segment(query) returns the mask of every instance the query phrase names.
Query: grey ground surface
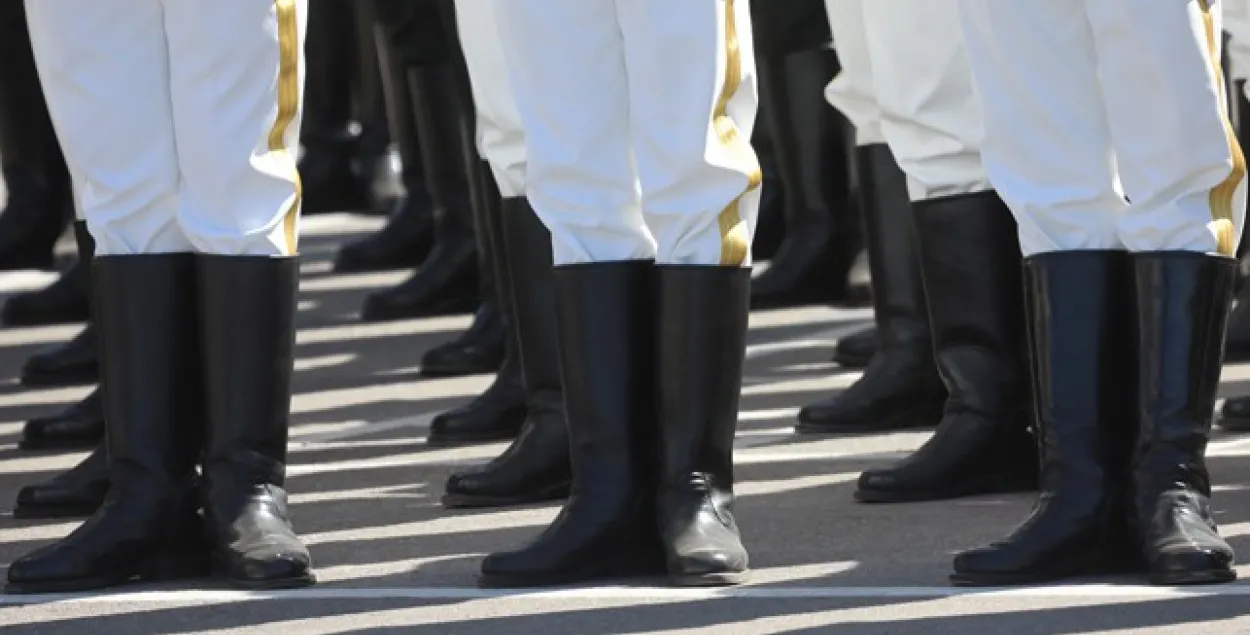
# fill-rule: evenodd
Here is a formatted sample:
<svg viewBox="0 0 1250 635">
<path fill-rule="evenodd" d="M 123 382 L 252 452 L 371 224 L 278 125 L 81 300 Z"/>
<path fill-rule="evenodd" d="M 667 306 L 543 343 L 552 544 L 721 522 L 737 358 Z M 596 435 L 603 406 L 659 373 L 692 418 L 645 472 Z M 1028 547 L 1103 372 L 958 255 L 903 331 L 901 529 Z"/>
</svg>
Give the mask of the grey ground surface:
<svg viewBox="0 0 1250 635">
<path fill-rule="evenodd" d="M 23 598 L 0 596 L 0 631 L 6 635 L 327 634 L 547 635 L 682 634 L 945 634 L 1060 635 L 1084 633 L 1250 634 L 1250 585 L 1189 590 L 1151 589 L 1131 579 L 1089 580 L 1063 586 L 992 592 L 956 592 L 944 585 L 952 552 L 1002 536 L 1029 511 L 1031 496 L 1002 496 L 933 504 L 864 507 L 851 501 L 852 482 L 859 470 L 888 462 L 923 443 L 925 432 L 830 438 L 795 437 L 790 430 L 797 407 L 847 385 L 858 376 L 826 362 L 834 340 L 868 321 L 867 310 L 801 309 L 754 314 L 739 442 L 740 518 L 756 571 L 751 585 L 730 591 L 675 591 L 648 580 L 629 586 L 490 593 L 473 588 L 479 556 L 524 541 L 555 515 L 556 505 L 476 513 L 444 512 L 437 503 L 445 479 L 454 469 L 491 458 L 503 445 L 434 450 L 422 442 L 430 417 L 471 397 L 490 383 L 488 377 L 430 380 L 418 378 L 419 354 L 465 327 L 468 317 L 362 325 L 355 318 L 363 293 L 400 281 L 404 274 L 331 275 L 328 260 L 340 242 L 377 226 L 378 220 L 335 215 L 308 220 L 289 485 L 295 522 L 313 550 L 323 583 L 308 591 L 249 595 L 222 588 L 130 588 L 108 595 Z M 0 330 L 0 566 L 74 528 L 74 523 L 17 521 L 9 513 L 17 488 L 73 465 L 82 455 L 20 453 L 15 448 L 22 421 L 84 396 L 86 388 L 26 390 L 15 381 L 27 355 L 74 335 L 76 326 Z M 1250 439 L 1224 435 L 1212 444 L 1212 464 L 1220 489 L 1215 505 L 1226 536 L 1250 558 Z M 41 287 L 51 274 L 0 273 L 0 294 Z M 1250 393 L 1250 366 L 1229 366 L 1224 375 L 1224 394 Z"/>
</svg>

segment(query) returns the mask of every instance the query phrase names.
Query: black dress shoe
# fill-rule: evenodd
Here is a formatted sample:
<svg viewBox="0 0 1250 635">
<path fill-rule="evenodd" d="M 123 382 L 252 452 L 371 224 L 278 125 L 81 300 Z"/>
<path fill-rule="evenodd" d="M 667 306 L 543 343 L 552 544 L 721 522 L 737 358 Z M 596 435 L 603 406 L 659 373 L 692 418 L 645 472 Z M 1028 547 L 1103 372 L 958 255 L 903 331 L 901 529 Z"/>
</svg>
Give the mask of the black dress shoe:
<svg viewBox="0 0 1250 635">
<path fill-rule="evenodd" d="M 97 389 L 83 400 L 52 416 L 32 419 L 24 426 L 19 448 L 26 450 L 72 450 L 95 447 L 104 436 L 104 413 L 101 392 Z"/>
<path fill-rule="evenodd" d="M 832 361 L 844 368 L 853 369 L 860 369 L 865 368 L 876 354 L 879 348 L 878 334 L 875 325 L 840 338 L 836 343 Z"/>
</svg>

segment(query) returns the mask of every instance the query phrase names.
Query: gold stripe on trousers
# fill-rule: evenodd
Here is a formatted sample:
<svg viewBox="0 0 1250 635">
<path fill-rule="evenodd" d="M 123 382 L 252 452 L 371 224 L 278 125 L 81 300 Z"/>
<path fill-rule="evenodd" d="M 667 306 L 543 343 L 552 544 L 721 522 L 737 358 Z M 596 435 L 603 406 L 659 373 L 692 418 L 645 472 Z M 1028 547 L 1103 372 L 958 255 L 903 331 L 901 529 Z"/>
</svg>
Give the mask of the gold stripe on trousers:
<svg viewBox="0 0 1250 635">
<path fill-rule="evenodd" d="M 295 159 L 286 142 L 286 136 L 298 113 L 301 98 L 299 77 L 300 45 L 297 0 L 274 0 L 279 45 L 278 106 L 277 116 L 268 136 L 268 150 L 279 162 L 290 166 L 295 186 L 295 197 L 284 216 L 284 233 L 288 256 L 298 252 L 298 221 L 302 200 L 302 184 Z"/>
<path fill-rule="evenodd" d="M 763 176 L 758 161 L 748 140 L 742 138 L 741 132 L 728 112 L 729 103 L 742 87 L 743 75 L 740 42 L 736 19 L 735 0 L 724 0 L 726 64 L 722 90 L 713 108 L 713 126 L 722 145 L 727 149 L 739 165 L 751 166 L 745 171 L 749 179 L 748 188 L 727 205 L 718 217 L 722 243 L 720 264 L 724 266 L 739 266 L 746 261 L 751 245 L 750 232 L 740 212 L 741 198 L 762 186 Z"/>
<path fill-rule="evenodd" d="M 1220 108 L 1233 164 L 1232 170 L 1226 179 L 1211 190 L 1209 199 L 1217 240 L 1217 250 L 1219 254 L 1231 257 L 1235 255 L 1235 247 L 1238 235 L 1233 221 L 1234 215 L 1233 202 L 1238 188 L 1246 177 L 1246 159 L 1228 115 L 1225 78 L 1221 62 L 1219 34 L 1216 33 L 1215 21 L 1210 0 L 1197 0 L 1202 11 L 1209 56 L 1219 92 L 1222 97 Z"/>
</svg>

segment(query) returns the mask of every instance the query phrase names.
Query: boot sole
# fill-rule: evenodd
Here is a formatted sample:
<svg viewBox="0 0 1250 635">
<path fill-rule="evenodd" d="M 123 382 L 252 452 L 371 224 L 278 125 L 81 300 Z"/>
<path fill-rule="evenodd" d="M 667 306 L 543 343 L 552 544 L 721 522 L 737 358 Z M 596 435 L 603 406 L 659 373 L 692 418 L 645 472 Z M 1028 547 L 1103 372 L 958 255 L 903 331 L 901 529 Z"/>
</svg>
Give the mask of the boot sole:
<svg viewBox="0 0 1250 635">
<path fill-rule="evenodd" d="M 274 580 L 257 581 L 240 579 L 222 575 L 221 578 L 232 587 L 243 590 L 263 591 L 268 590 L 281 590 L 303 588 L 315 585 L 317 581 L 315 574 L 310 573 L 304 576 Z"/>
<path fill-rule="evenodd" d="M 498 496 L 463 494 L 444 494 L 441 500 L 442 507 L 449 509 L 463 509 L 505 507 L 539 503 L 568 498 L 571 485 L 567 482 L 557 486 L 546 488 L 539 492 L 521 495 L 505 496 Z"/>
<path fill-rule="evenodd" d="M 439 378 L 469 376 L 472 375 L 494 373 L 499 372 L 502 362 L 495 364 L 482 364 L 478 366 L 462 366 L 458 367 L 450 366 L 422 366 L 418 372 L 421 377 Z"/>
<path fill-rule="evenodd" d="M 92 506 L 62 507 L 18 507 L 13 510 L 13 518 L 25 520 L 40 520 L 74 518 L 86 518 L 92 516 L 100 505 Z"/>
<path fill-rule="evenodd" d="M 130 575 L 105 575 L 67 580 L 27 583 L 15 583 L 11 582 L 4 587 L 4 593 L 14 595 L 24 595 L 83 592 L 133 584 L 169 582 L 193 579 L 206 578 L 210 577 L 210 566 L 206 555 L 197 555 L 156 558 L 144 564 L 139 571 Z"/>
<path fill-rule="evenodd" d="M 674 586 L 685 587 L 702 587 L 733 586 L 742 584 L 748 581 L 750 576 L 749 572 L 731 572 L 687 575 L 683 574 L 670 574 L 668 579 Z"/>
<path fill-rule="evenodd" d="M 1015 475 L 992 475 L 982 477 L 958 487 L 942 490 L 912 491 L 897 491 L 856 489 L 853 495 L 856 502 L 867 504 L 882 504 L 924 502 L 955 499 L 981 495 L 1026 492 L 1034 491 L 1039 487 L 1035 478 L 1025 479 Z"/>
<path fill-rule="evenodd" d="M 885 418 L 875 420 L 873 425 L 856 425 L 820 424 L 809 422 L 801 422 L 795 426 L 795 431 L 800 434 L 833 434 L 866 433 L 930 427 L 935 427 L 941 419 L 943 413 L 942 409 L 914 409 Z"/>
<path fill-rule="evenodd" d="M 1236 571 L 1229 569 L 1214 569 L 1205 571 L 1179 572 L 1151 572 L 1148 579 L 1152 585 L 1163 586 L 1182 586 L 1220 584 L 1234 582 L 1238 577 Z"/>
</svg>

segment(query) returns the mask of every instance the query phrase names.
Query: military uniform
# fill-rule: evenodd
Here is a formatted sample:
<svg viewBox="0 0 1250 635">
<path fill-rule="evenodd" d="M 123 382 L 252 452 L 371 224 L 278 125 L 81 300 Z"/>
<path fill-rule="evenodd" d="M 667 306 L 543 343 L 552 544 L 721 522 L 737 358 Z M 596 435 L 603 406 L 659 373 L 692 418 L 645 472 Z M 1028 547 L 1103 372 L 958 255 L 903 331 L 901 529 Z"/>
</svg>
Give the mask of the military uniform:
<svg viewBox="0 0 1250 635">
<path fill-rule="evenodd" d="M 110 486 L 102 509 L 68 537 L 18 560 L 8 569 L 8 591 L 21 593 L 87 589 L 132 581 L 204 576 L 212 561 L 231 583 L 250 589 L 311 584 L 310 557 L 289 524 L 283 487 L 293 364 L 300 188 L 294 155 L 300 128 L 304 1 L 186 3 L 157 0 L 33 0 L 26 3 L 36 58 L 54 124 L 76 182 L 81 211 L 96 245 L 93 307 L 99 332 Z"/>
<path fill-rule="evenodd" d="M 538 4 L 496 0 L 498 31 L 508 58 L 508 78 L 524 128 L 527 149 L 526 188 L 530 203 L 552 235 L 560 365 L 572 450 L 572 495 L 557 521 L 532 543 L 516 551 L 489 555 L 482 565 L 482 584 L 508 586 L 553 584 L 641 573 L 668 573 L 677 584 L 724 584 L 742 580 L 748 562 L 732 514 L 732 450 L 747 328 L 750 246 L 762 175 L 749 143 L 756 107 L 749 6 L 742 0 L 674 4 L 656 0 L 546 0 Z"/>
<path fill-rule="evenodd" d="M 1221 60 L 1220 5 L 1206 0 L 1161 3 L 1132 0 L 1053 0 L 1037 3 L 962 0 L 963 26 L 986 123 L 985 158 L 988 174 L 1017 217 L 1024 254 L 1037 421 L 1043 443 L 1043 495 L 1029 520 L 1005 540 L 957 556 L 953 581 L 962 584 L 1019 583 L 1145 565 L 1153 582 L 1168 585 L 1233 580 L 1233 549 L 1218 536 L 1210 505 L 1210 479 L 1204 459 L 1220 371 L 1223 340 L 1237 264 L 1234 258 L 1245 212 L 1245 160 L 1228 120 Z"/>
<path fill-rule="evenodd" d="M 880 349 L 861 381 L 830 400 L 807 407 L 800 414 L 800 432 L 848 432 L 938 425 L 938 432 L 920 450 L 892 468 L 868 470 L 860 478 L 855 497 L 864 502 L 916 501 L 1031 488 L 1036 482 L 1036 452 L 1026 416 L 1027 386 L 1018 248 L 1011 214 L 990 186 L 981 158 L 982 123 L 959 26 L 956 0 L 895 0 L 889 3 L 854 0 L 828 0 L 827 5 L 843 70 L 829 85 L 827 98 L 854 122 L 858 135 L 858 156 Z"/>
</svg>

